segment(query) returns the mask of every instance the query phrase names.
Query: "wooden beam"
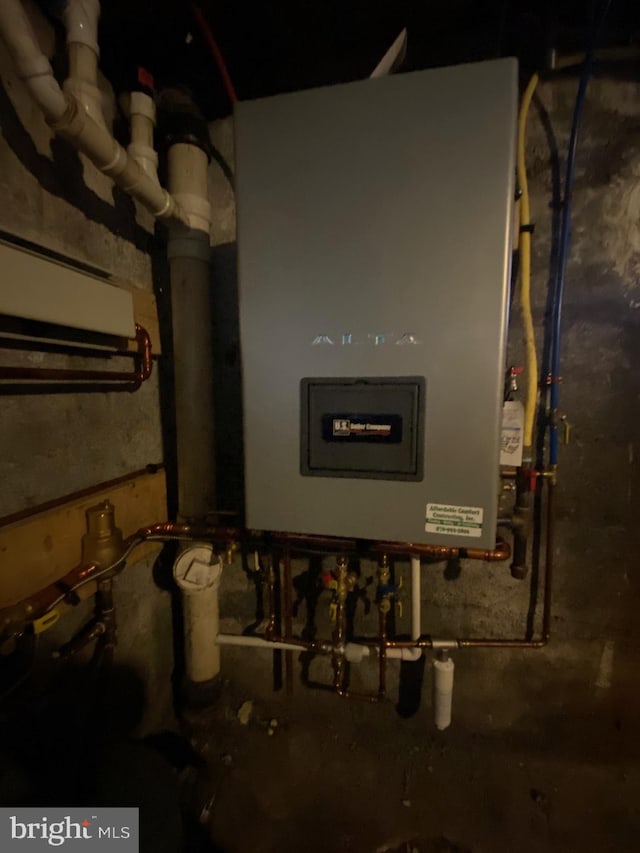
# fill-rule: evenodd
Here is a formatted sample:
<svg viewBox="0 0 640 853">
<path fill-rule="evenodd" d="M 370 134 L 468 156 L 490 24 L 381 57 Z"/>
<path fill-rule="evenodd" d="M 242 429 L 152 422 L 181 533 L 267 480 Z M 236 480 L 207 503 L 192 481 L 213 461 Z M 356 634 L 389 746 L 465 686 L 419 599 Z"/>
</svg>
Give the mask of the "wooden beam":
<svg viewBox="0 0 640 853">
<path fill-rule="evenodd" d="M 155 357 L 161 353 L 161 342 L 156 299 L 154 294 L 124 282 L 113 280 L 112 283 L 132 293 L 134 317 L 135 322 L 146 329 L 151 339 L 152 353 Z M 137 346 L 135 341 L 129 341 L 129 349 L 135 351 Z"/>
<path fill-rule="evenodd" d="M 139 528 L 166 519 L 166 482 L 164 470 L 153 473 L 146 473 L 132 480 L 58 506 L 0 528 L 0 609 L 14 605 L 59 579 L 81 562 L 81 542 L 86 529 L 86 510 L 109 498 L 114 505 L 117 526 L 121 528 L 125 537 L 133 533 Z M 158 550 L 159 546 L 149 543 L 136 550 L 134 559 L 137 561 L 146 554 Z"/>
</svg>

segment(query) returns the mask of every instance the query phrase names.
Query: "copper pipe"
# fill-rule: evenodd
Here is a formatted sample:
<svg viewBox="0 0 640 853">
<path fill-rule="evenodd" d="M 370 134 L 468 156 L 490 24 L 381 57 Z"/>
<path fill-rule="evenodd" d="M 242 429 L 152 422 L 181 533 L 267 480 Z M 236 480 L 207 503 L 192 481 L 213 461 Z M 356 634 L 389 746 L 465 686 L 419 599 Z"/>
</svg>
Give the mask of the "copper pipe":
<svg viewBox="0 0 640 853">
<path fill-rule="evenodd" d="M 385 697 L 378 694 L 372 693 L 367 693 L 352 691 L 348 689 L 343 689 L 336 691 L 341 698 L 348 699 L 354 699 L 366 701 L 372 703 L 382 702 Z"/>
<path fill-rule="evenodd" d="M 274 625 L 275 633 L 280 636 L 282 635 L 282 597 L 281 578 L 280 561 L 276 559 L 272 561 L 273 579 L 273 595 Z M 282 663 L 283 655 L 282 650 L 276 648 L 273 652 L 273 686 L 276 691 L 282 689 L 283 681 L 283 670 Z"/>
<path fill-rule="evenodd" d="M 336 625 L 333 636 L 334 650 L 333 658 L 334 678 L 334 688 L 339 695 L 345 689 L 344 682 L 344 660 L 343 653 L 346 630 L 346 602 L 348 590 L 347 585 L 347 575 L 348 565 L 345 556 L 340 556 L 336 564 L 336 577 L 337 581 L 336 598 Z"/>
<path fill-rule="evenodd" d="M 515 467 L 502 467 L 500 471 L 500 475 L 501 479 L 506 479 L 511 480 L 516 479 L 518 469 Z"/>
<path fill-rule="evenodd" d="M 275 600 L 274 590 L 275 582 L 275 575 L 273 569 L 272 555 L 268 555 L 265 560 L 265 568 L 267 592 L 267 608 L 269 616 L 268 622 L 265 631 L 265 639 L 272 640 L 275 636 L 275 625 L 276 621 Z"/>
<path fill-rule="evenodd" d="M 549 641 L 551 632 L 552 598 L 555 538 L 555 497 L 556 479 L 555 475 L 547 480 L 547 501 L 545 559 L 545 582 L 543 604 L 542 637 L 545 644 Z"/>
<path fill-rule="evenodd" d="M 94 564 L 81 564 L 70 571 L 60 580 L 46 587 L 15 605 L 11 605 L 0 610 L 0 636 L 14 632 L 22 633 L 25 623 L 39 619 L 47 613 L 65 592 L 72 598 L 74 597 L 74 588 L 77 584 L 85 581 L 98 571 L 98 567 Z"/>
<path fill-rule="evenodd" d="M 135 325 L 136 352 L 116 351 L 112 353 L 123 357 L 132 356 L 136 363 L 132 372 L 85 369 L 43 368 L 8 366 L 0 367 L 0 379 L 6 382 L 0 384 L 0 390 L 6 384 L 19 382 L 38 383 L 37 391 L 44 390 L 41 386 L 69 383 L 76 390 L 86 390 L 85 385 L 99 391 L 102 383 L 111 383 L 122 390 L 136 390 L 150 377 L 152 369 L 152 353 L 150 336 L 145 328 L 137 324 Z M 29 389 L 29 384 L 23 388 Z"/>
<path fill-rule="evenodd" d="M 551 632 L 552 595 L 553 587 L 554 549 L 554 529 L 555 525 L 554 512 L 555 478 L 545 478 L 547 485 L 546 541 L 545 554 L 545 580 L 543 598 L 542 630 L 539 638 L 530 640 L 517 638 L 470 638 L 452 639 L 451 646 L 458 648 L 499 648 L 530 649 L 534 650 L 543 648 L 549 643 Z M 433 648 L 434 642 L 431 637 L 422 637 L 417 641 L 406 641 L 386 640 L 384 648 Z M 370 646 L 378 646 L 379 640 L 364 640 L 357 641 Z"/>
<path fill-rule="evenodd" d="M 266 534 L 234 528 L 224 528 L 168 522 L 161 522 L 140 529 L 124 541 L 125 559 L 133 548 L 147 540 L 160 541 L 179 539 L 222 542 L 236 539 L 248 546 L 264 546 L 265 540 L 274 539 L 291 548 L 308 545 L 324 550 L 332 550 L 341 553 L 357 553 L 359 549 L 357 541 L 343 538 L 281 533 Z M 20 609 L 22 622 L 29 621 L 47 612 L 60 597 L 60 589 L 68 589 L 70 593 L 103 571 L 101 567 L 84 565 L 75 568 L 63 578 L 15 607 L 8 608 L 0 613 L 0 617 L 5 617 L 5 624 L 14 623 L 14 614 Z M 499 539 L 494 549 L 468 549 L 410 543 L 372 543 L 365 552 L 371 554 L 398 554 L 406 557 L 412 554 L 440 559 L 456 557 L 489 561 L 500 561 L 508 559 L 510 552 L 509 544 Z M 541 640 L 497 639 L 463 639 L 454 641 L 459 647 L 492 647 L 539 648 L 547 643 L 549 637 L 553 559 L 552 531 L 553 527 L 552 497 L 553 477 L 546 480 L 550 485 L 547 530 L 547 553 L 545 577 L 543 636 Z M 431 638 L 421 638 L 418 642 L 384 641 L 384 649 L 408 647 L 432 648 Z M 265 636 L 275 633 L 273 582 L 267 575 L 270 620 Z M 344 644 L 344 602 L 339 602 L 338 649 Z M 336 660 L 337 676 L 334 681 L 342 691 L 343 662 Z M 379 640 L 366 643 L 383 648 Z"/>
<path fill-rule="evenodd" d="M 283 620 L 285 641 L 289 641 L 292 636 L 293 631 L 292 618 L 292 578 L 291 555 L 290 549 L 287 545 L 284 550 L 283 559 Z M 289 650 L 285 652 L 285 681 L 286 691 L 290 696 L 293 692 L 293 653 Z"/>
<path fill-rule="evenodd" d="M 100 483 L 82 490 L 67 494 L 62 497 L 54 499 L 0 518 L 0 528 L 26 519 L 43 512 L 60 507 L 67 503 L 109 490 L 126 483 L 138 479 L 143 476 L 156 473 L 164 469 L 164 464 L 150 464 L 144 468 L 111 480 Z"/>
<path fill-rule="evenodd" d="M 273 636 L 267 641 L 275 643 L 287 643 L 300 647 L 301 651 L 307 650 L 317 653 L 326 653 L 326 648 L 324 648 L 322 643 L 318 643 L 314 641 L 306 641 L 297 637 L 292 637 L 289 639 L 285 639 L 285 637 L 278 633 L 274 632 Z"/>
<path fill-rule="evenodd" d="M 453 558 L 470 559 L 491 562 L 497 562 L 509 559 L 511 555 L 511 549 L 508 542 L 498 538 L 494 549 L 461 548 L 418 543 L 386 542 L 374 542 L 364 552 L 376 557 L 382 553 L 401 556 L 419 555 L 425 557 L 442 560 Z M 358 553 L 359 547 L 357 540 L 339 537 L 328 537 L 305 534 L 277 532 L 270 535 L 278 542 L 286 542 L 295 549 L 296 546 L 316 548 L 331 552 L 346 553 Z"/>
<path fill-rule="evenodd" d="M 151 375 L 152 369 L 152 348 L 151 339 L 146 329 L 137 323 L 135 326 L 136 334 L 136 341 L 138 345 L 137 360 L 137 368 L 136 372 L 138 384 L 139 385 L 148 380 Z"/>
<path fill-rule="evenodd" d="M 386 696 L 386 670 L 387 660 L 386 653 L 388 608 L 379 607 L 379 683 L 378 694 L 381 700 Z"/>
<path fill-rule="evenodd" d="M 494 549 L 462 548 L 415 543 L 377 542 L 371 550 L 375 553 L 383 552 L 391 555 L 404 556 L 421 556 L 439 560 L 454 559 L 469 559 L 487 562 L 501 562 L 509 559 L 511 552 L 510 544 L 499 538 Z"/>
</svg>

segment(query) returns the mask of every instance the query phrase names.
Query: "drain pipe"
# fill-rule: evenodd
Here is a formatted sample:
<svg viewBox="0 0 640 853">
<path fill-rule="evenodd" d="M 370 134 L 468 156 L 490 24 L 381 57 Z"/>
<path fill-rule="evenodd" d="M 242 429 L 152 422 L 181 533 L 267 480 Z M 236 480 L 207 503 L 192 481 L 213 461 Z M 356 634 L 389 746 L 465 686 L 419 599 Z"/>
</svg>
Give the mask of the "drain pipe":
<svg viewBox="0 0 640 853">
<path fill-rule="evenodd" d="M 186 215 L 186 224 L 174 223 L 169 230 L 168 254 L 170 273 L 178 494 L 179 519 L 188 523 L 201 522 L 215 509 L 215 447 L 214 440 L 213 345 L 210 270 L 210 207 L 208 199 L 209 138 L 207 125 L 189 95 L 181 90 L 169 89 L 160 94 L 159 105 L 161 136 L 166 143 L 169 192 Z M 218 633 L 218 582 L 208 582 L 191 589 L 178 579 L 185 557 L 183 552 L 175 563 L 176 579 L 182 592 L 185 639 L 186 699 L 192 704 L 207 705 L 217 697 L 220 667 L 220 650 L 216 640 Z"/>
<path fill-rule="evenodd" d="M 99 48 L 97 37 L 100 12 L 100 0 L 67 0 L 64 11 L 64 21 L 67 32 L 69 75 L 63 86 L 63 91 L 73 97 L 96 123 L 106 128 L 102 106 L 102 97 L 98 84 L 98 70 Z"/>
<path fill-rule="evenodd" d="M 157 218 L 170 223 L 178 221 L 188 222 L 184 213 L 172 197 L 154 178 L 149 176 L 115 139 L 105 125 L 101 112 L 88 95 L 93 84 L 93 63 L 98 61 L 93 49 L 95 39 L 88 33 L 89 21 L 96 23 L 91 16 L 80 19 L 78 24 L 72 19 L 74 29 L 70 39 L 70 66 L 73 73 L 86 77 L 80 93 L 73 81 L 63 91 L 54 77 L 50 63 L 39 47 L 30 21 L 20 0 L 0 0 L 0 36 L 5 42 L 19 75 L 42 111 L 46 120 L 56 134 L 70 142 L 93 163 L 95 167 L 111 178 L 121 188 L 143 205 Z"/>
<path fill-rule="evenodd" d="M 209 138 L 207 125 L 188 93 L 177 89 L 168 89 L 161 94 L 159 104 L 160 129 L 167 148 L 168 183 L 171 196 L 186 214 L 187 224 L 176 223 L 170 228 L 168 248 L 170 275 L 175 397 L 178 488 L 178 512 L 181 519 L 190 522 L 205 519 L 215 508 L 214 391 L 212 378 L 213 346 L 210 270 L 210 208 L 208 197 Z"/>
<path fill-rule="evenodd" d="M 180 553 L 174 564 L 174 578 L 182 594 L 185 652 L 185 665 L 187 681 L 197 689 L 200 699 L 207 691 L 203 690 L 214 684 L 220 671 L 220 649 L 216 641 L 219 625 L 219 588 L 222 571 L 222 563 L 209 542 L 189 546 Z"/>
</svg>

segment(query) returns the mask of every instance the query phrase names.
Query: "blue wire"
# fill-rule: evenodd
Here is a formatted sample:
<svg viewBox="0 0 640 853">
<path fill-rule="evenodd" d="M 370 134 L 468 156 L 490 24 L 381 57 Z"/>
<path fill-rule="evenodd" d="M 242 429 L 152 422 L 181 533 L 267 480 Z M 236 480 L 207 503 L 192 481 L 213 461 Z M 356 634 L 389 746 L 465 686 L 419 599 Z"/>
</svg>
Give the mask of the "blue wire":
<svg viewBox="0 0 640 853">
<path fill-rule="evenodd" d="M 551 417 L 550 428 L 549 461 L 552 466 L 558 463 L 558 437 L 557 414 L 559 403 L 559 378 L 561 347 L 562 313 L 565 285 L 565 278 L 570 246 L 571 226 L 571 205 L 574 177 L 574 170 L 579 128 L 583 111 L 587 87 L 593 68 L 596 45 L 612 0 L 607 0 L 600 18 L 600 24 L 592 26 L 590 42 L 581 73 L 574 109 L 567 158 L 563 200 L 562 205 L 560 235 L 552 319 L 552 334 L 550 380 L 550 401 Z"/>
</svg>

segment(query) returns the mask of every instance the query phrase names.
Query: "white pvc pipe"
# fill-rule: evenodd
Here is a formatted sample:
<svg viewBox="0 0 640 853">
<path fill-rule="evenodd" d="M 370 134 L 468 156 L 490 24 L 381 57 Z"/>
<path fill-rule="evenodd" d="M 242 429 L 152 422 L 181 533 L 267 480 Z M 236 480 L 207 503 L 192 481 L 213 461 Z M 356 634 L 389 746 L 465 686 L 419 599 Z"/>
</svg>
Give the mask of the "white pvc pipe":
<svg viewBox="0 0 640 853">
<path fill-rule="evenodd" d="M 365 657 L 369 657 L 373 651 L 379 651 L 378 648 L 356 643 L 347 643 L 345 646 L 345 657 L 351 663 L 360 663 Z M 422 649 L 417 648 L 386 648 L 385 655 L 387 659 L 393 660 L 416 661 L 422 656 Z"/>
<path fill-rule="evenodd" d="M 224 645 L 265 649 L 295 651 L 299 652 L 304 651 L 304 647 L 299 645 L 282 641 L 270 641 L 261 637 L 230 634 L 218 634 L 216 641 L 219 645 Z M 372 647 L 355 643 L 347 643 L 345 647 L 345 657 L 351 663 L 361 663 L 363 659 L 371 655 Z M 392 648 L 386 650 L 386 658 L 415 661 L 422 655 L 422 650 L 418 648 Z"/>
<path fill-rule="evenodd" d="M 210 229 L 211 210 L 208 198 L 208 158 L 206 153 L 198 146 L 186 143 L 176 143 L 169 148 L 167 160 L 168 164 L 169 185 L 175 201 L 185 213 L 187 224 L 193 229 L 209 233 Z"/>
<path fill-rule="evenodd" d="M 422 649 L 417 647 L 411 647 L 409 648 L 390 648 L 386 649 L 386 657 L 389 659 L 400 659 L 404 661 L 412 661 L 414 662 L 420 659 L 422 655 Z"/>
<path fill-rule="evenodd" d="M 98 24 L 100 13 L 100 0 L 67 0 L 64 13 L 64 20 L 66 29 L 69 61 L 69 76 L 63 87 L 65 93 L 71 94 L 82 106 L 95 122 L 106 127 L 102 106 L 102 94 L 98 86 L 98 60 L 99 56 L 98 33 Z"/>
<path fill-rule="evenodd" d="M 84 44 L 76 43 L 71 43 L 68 48 L 69 64 L 69 76 L 63 85 L 63 92 L 72 97 L 87 113 L 95 122 L 107 130 L 103 109 L 103 96 L 98 84 L 98 55 L 90 48 Z"/>
<path fill-rule="evenodd" d="M 421 633 L 421 562 L 419 557 L 413 556 L 411 558 L 411 639 L 415 641 L 419 640 Z"/>
<path fill-rule="evenodd" d="M 156 119 L 156 111 L 153 99 L 144 93 L 140 92 L 132 92 L 130 98 L 131 141 L 127 149 L 129 155 L 135 160 L 146 175 L 157 181 L 158 157 L 153 146 L 153 136 Z"/>
<path fill-rule="evenodd" d="M 304 651 L 304 647 L 291 643 L 279 641 L 271 642 L 261 637 L 230 634 L 217 634 L 216 643 L 221 645 L 247 647 L 263 649 L 295 651 L 301 652 Z"/>
<path fill-rule="evenodd" d="M 450 726 L 452 715 L 452 702 L 454 678 L 454 662 L 449 658 L 442 660 L 437 658 L 433 660 L 434 680 L 434 710 L 435 724 L 438 730 L 444 730 Z"/>
<path fill-rule="evenodd" d="M 98 22 L 100 14 L 100 0 L 66 0 L 64 12 L 64 21 L 67 33 L 67 44 L 75 43 L 86 45 L 94 54 L 99 55 L 99 48 L 97 36 L 98 30 Z"/>
<path fill-rule="evenodd" d="M 174 577 L 182 593 L 185 648 L 185 668 L 188 679 L 195 683 L 209 682 L 220 673 L 220 650 L 216 641 L 219 625 L 219 587 L 222 570 L 222 562 L 215 556 L 211 544 L 201 544 L 188 547 L 179 554 L 174 565 Z"/>
<path fill-rule="evenodd" d="M 40 50 L 31 26 L 20 0 L 0 0 L 0 35 L 6 43 L 20 75 L 56 133 L 73 143 L 97 168 L 112 178 L 114 182 L 142 204 L 157 218 L 190 224 L 190 220 L 171 196 L 157 181 L 147 175 L 116 141 L 106 127 L 92 116 L 72 93 L 63 93 L 53 75 L 49 62 Z"/>
<path fill-rule="evenodd" d="M 50 63 L 39 47 L 30 21 L 22 4 L 17 0 L 0 0 L 0 35 L 4 40 L 20 76 L 43 111 L 47 120 L 59 120 L 64 114 L 67 108 L 67 103 L 63 93 L 54 77 Z"/>
</svg>

